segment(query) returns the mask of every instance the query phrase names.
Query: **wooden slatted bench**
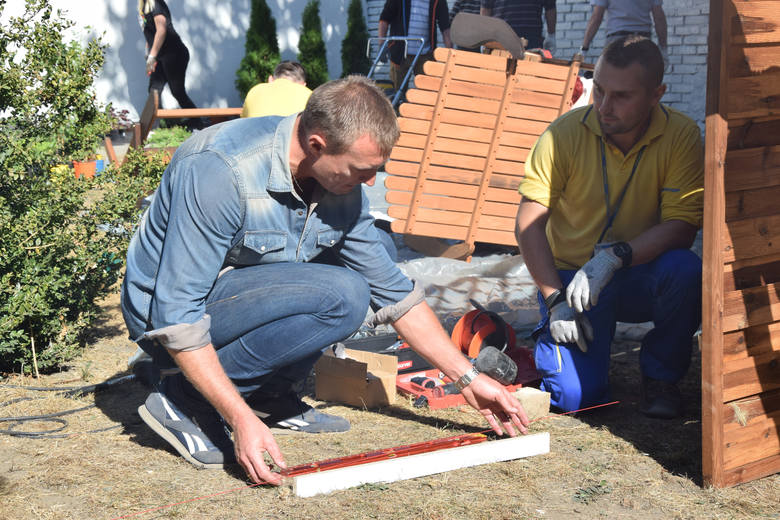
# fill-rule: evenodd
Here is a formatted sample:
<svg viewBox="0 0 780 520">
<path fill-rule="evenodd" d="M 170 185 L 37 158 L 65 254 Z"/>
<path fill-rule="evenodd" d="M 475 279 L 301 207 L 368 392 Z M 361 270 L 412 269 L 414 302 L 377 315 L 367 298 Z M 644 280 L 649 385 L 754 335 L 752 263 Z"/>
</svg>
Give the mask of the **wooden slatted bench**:
<svg viewBox="0 0 780 520">
<path fill-rule="evenodd" d="M 154 124 L 157 120 L 166 119 L 208 118 L 214 123 L 216 123 L 235 118 L 240 117 L 243 107 L 217 108 L 167 109 L 160 108 L 159 98 L 161 94 L 156 89 L 152 89 L 149 93 L 145 106 L 141 114 L 139 123 L 136 124 L 133 130 L 133 138 L 131 144 L 134 147 L 142 147 Z"/>
<path fill-rule="evenodd" d="M 524 173 L 523 165 L 531 147 L 551 122 L 571 107 L 572 94 L 580 66 L 580 61 L 548 63 L 441 48 L 434 51 L 434 59 L 424 64 L 424 75 L 415 76 L 415 88 L 407 91 L 407 102 L 399 106 L 401 134 L 386 166 L 388 214 L 395 219 L 391 225 L 392 231 L 409 236 L 433 237 L 463 241 L 459 244 L 441 249 L 438 254 L 455 258 L 467 258 L 473 252 L 475 242 L 515 246 L 514 224 L 520 196 L 517 190 Z"/>
</svg>

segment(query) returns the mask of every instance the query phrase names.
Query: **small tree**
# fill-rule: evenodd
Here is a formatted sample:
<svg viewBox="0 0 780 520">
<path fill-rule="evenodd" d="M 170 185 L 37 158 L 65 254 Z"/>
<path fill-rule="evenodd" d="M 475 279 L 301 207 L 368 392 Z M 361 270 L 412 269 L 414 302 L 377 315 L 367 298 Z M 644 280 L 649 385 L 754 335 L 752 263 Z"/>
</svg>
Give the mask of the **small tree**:
<svg viewBox="0 0 780 520">
<path fill-rule="evenodd" d="M 325 44 L 322 37 L 321 22 L 319 14 L 319 0 L 310 0 L 305 7 L 303 13 L 301 35 L 298 46 L 299 47 L 298 60 L 305 69 L 307 76 L 307 87 L 313 89 L 329 80 Z"/>
<path fill-rule="evenodd" d="M 265 0 L 252 0 L 249 28 L 246 35 L 245 54 L 237 71 L 235 84 L 243 100 L 251 88 L 258 83 L 265 82 L 276 66 L 280 61 L 280 54 L 276 30 L 276 23 Z"/>
<path fill-rule="evenodd" d="M 89 202 L 86 193 L 102 181 L 76 180 L 65 161 L 94 151 L 98 140 L 110 129 L 108 110 L 97 103 L 92 83 L 103 63 L 103 46 L 96 38 L 83 45 L 62 39 L 73 23 L 53 10 L 49 0 L 26 0 L 24 11 L 16 16 L 6 15 L 6 0 L 0 0 L 0 129 L 0 239 L 0 372 L 21 369 L 25 372 L 52 370 L 77 355 L 86 342 L 86 332 L 99 313 L 97 302 L 116 285 L 129 235 L 124 223 L 131 215 L 139 188 L 126 190 L 114 182 L 106 186 L 109 199 L 119 193 L 129 193 L 128 200 L 103 202 L 97 190 L 91 190 Z"/>
<path fill-rule="evenodd" d="M 352 74 L 359 74 L 366 75 L 370 68 L 370 63 L 366 53 L 369 34 L 363 13 L 362 6 L 362 0 L 351 0 L 348 10 L 347 28 L 347 32 L 342 42 L 341 52 L 342 64 L 342 77 Z"/>
</svg>

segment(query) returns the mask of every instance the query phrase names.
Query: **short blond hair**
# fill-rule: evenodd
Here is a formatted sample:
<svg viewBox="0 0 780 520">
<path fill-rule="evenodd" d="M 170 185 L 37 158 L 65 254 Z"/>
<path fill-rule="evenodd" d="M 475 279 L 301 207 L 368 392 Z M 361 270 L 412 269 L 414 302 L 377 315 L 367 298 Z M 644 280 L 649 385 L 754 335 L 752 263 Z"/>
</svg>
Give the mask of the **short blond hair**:
<svg viewBox="0 0 780 520">
<path fill-rule="evenodd" d="M 351 75 L 322 84 L 313 91 L 301 116 L 300 126 L 306 136 L 318 132 L 325 138 L 328 154 L 343 154 L 357 139 L 367 134 L 378 146 L 383 156 L 387 157 L 401 134 L 395 112 L 385 93 L 371 80 L 364 76 Z"/>
</svg>

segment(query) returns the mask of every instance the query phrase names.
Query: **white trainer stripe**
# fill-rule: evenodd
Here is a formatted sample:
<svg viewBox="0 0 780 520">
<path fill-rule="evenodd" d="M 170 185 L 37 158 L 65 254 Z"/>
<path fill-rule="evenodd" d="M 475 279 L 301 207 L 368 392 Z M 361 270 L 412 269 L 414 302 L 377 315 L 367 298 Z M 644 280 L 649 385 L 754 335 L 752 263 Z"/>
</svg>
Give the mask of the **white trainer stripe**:
<svg viewBox="0 0 780 520">
<path fill-rule="evenodd" d="M 309 423 L 303 420 L 295 419 L 296 418 L 292 418 L 285 421 L 291 423 L 300 427 L 304 427 L 309 425 Z"/>
<path fill-rule="evenodd" d="M 194 453 L 195 449 L 194 450 L 195 447 L 193 443 L 193 439 L 191 435 L 189 433 L 185 432 L 181 432 L 183 435 L 187 444 L 187 448 L 190 454 Z"/>
<path fill-rule="evenodd" d="M 193 439 L 197 445 L 198 449 L 197 451 L 204 451 L 202 452 L 208 451 L 207 447 L 205 445 L 204 441 L 199 437 L 195 435 L 191 435 Z"/>
<path fill-rule="evenodd" d="M 176 413 L 173 410 L 164 396 L 160 395 L 160 398 L 166 411 L 166 412 L 171 420 L 179 421 L 180 420 Z"/>
<path fill-rule="evenodd" d="M 290 423 L 291 422 L 285 421 L 279 421 L 277 424 L 280 426 L 292 429 L 293 430 L 298 430 L 299 428 L 298 426 Z"/>
</svg>

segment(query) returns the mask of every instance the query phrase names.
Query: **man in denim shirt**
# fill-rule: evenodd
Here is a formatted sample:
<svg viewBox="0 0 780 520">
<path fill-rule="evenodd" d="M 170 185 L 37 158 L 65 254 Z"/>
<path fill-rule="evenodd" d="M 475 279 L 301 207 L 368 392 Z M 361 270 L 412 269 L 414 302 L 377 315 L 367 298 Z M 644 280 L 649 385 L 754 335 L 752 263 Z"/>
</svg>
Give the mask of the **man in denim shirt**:
<svg viewBox="0 0 780 520">
<path fill-rule="evenodd" d="M 500 384 L 473 371 L 470 362 L 455 347 L 424 300 L 424 293 L 400 272 L 381 243 L 360 184 L 372 185 L 400 133 L 395 115 L 384 93 L 365 77 L 353 76 L 327 83 L 314 91 L 303 113 L 287 117 L 247 118 L 212 127 L 193 136 L 177 150 L 130 245 L 122 294 L 122 308 L 131 338 L 150 354 L 165 375 L 138 411 L 145 422 L 192 464 L 213 469 L 238 460 L 253 481 L 280 484 L 280 475 L 270 471 L 263 458 L 266 451 L 280 468 L 285 462 L 267 425 L 297 427 L 306 432 L 339 431 L 350 427 L 344 419 L 323 414 L 302 403 L 292 390 L 292 383 L 306 375 L 325 347 L 350 335 L 360 326 L 370 303 L 376 323 L 391 323 L 412 347 L 463 387 L 463 396 L 484 415 L 496 433 L 524 431 L 528 420 L 518 402 Z"/>
</svg>

